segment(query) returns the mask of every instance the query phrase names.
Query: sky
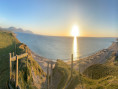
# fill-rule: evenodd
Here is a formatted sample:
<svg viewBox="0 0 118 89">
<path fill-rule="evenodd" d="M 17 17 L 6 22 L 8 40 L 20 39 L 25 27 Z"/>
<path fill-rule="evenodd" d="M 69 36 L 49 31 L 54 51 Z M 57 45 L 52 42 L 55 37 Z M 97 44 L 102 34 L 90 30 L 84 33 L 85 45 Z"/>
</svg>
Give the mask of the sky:
<svg viewBox="0 0 118 89">
<path fill-rule="evenodd" d="M 89 37 L 118 37 L 118 0 L 0 0 L 0 26 L 3 27 L 9 27 L 13 26 L 18 28 L 22 28 L 26 30 L 30 30 L 35 33 L 38 34 L 44 35 L 59 36 L 70 36 L 72 27 L 73 25 L 77 25 L 79 29 L 80 35 L 80 36 Z"/>
</svg>

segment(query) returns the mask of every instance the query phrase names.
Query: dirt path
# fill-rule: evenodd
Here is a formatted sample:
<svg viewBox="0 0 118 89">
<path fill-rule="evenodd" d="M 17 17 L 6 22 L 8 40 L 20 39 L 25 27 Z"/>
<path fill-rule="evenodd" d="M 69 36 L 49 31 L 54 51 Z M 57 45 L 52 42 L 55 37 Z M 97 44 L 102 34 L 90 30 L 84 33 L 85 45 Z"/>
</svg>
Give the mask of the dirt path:
<svg viewBox="0 0 118 89">
<path fill-rule="evenodd" d="M 36 76 L 34 70 L 33 72 L 33 67 L 31 70 L 33 79 L 34 86 L 35 86 L 39 89 L 40 89 L 44 86 L 41 85 L 44 84 L 46 80 L 46 77 L 41 76 L 43 77 L 41 79 L 37 74 Z"/>
<path fill-rule="evenodd" d="M 54 68 L 55 64 L 55 62 L 46 58 L 40 56 L 33 52 L 31 52 L 33 58 L 38 62 L 40 66 L 46 74 L 47 72 L 47 68 L 48 62 L 52 63 Z M 50 67 L 50 66 L 49 65 L 49 67 Z M 50 70 L 49 69 L 49 71 L 50 71 Z"/>
</svg>

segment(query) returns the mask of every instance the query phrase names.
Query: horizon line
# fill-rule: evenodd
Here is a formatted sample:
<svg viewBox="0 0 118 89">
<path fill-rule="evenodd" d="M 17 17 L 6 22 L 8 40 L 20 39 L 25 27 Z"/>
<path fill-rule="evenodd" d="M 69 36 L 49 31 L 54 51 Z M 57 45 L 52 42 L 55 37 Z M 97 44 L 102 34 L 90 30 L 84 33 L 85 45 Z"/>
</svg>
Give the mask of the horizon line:
<svg viewBox="0 0 118 89">
<path fill-rule="evenodd" d="M 39 35 L 46 36 L 59 37 L 74 37 L 72 36 L 67 36 L 55 35 L 48 35 L 40 34 L 32 33 L 26 33 L 29 34 Z M 76 36 L 79 37 L 87 37 L 100 38 L 118 38 L 118 37 L 106 36 L 102 37 L 104 36 L 99 37 L 101 36 Z"/>
</svg>

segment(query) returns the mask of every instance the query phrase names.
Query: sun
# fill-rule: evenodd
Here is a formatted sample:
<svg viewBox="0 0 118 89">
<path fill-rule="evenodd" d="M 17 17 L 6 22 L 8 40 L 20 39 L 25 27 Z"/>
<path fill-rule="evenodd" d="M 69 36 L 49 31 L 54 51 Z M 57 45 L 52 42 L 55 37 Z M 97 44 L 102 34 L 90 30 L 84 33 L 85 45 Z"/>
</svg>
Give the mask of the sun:
<svg viewBox="0 0 118 89">
<path fill-rule="evenodd" d="M 75 37 L 79 36 L 80 34 L 79 35 L 79 30 L 77 25 L 74 25 L 72 28 L 71 35 Z"/>
</svg>

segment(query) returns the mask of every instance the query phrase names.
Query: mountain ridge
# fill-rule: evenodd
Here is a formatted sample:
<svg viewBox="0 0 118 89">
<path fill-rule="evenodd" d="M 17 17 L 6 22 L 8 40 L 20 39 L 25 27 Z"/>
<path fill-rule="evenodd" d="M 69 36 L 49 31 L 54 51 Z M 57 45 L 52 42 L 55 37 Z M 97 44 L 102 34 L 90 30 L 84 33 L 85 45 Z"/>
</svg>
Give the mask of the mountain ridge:
<svg viewBox="0 0 118 89">
<path fill-rule="evenodd" d="M 25 30 L 21 28 L 17 28 L 12 26 L 11 27 L 5 28 L 0 27 L 0 30 L 6 30 L 14 32 L 18 32 L 27 33 L 33 34 L 33 32 L 29 30 Z"/>
</svg>

